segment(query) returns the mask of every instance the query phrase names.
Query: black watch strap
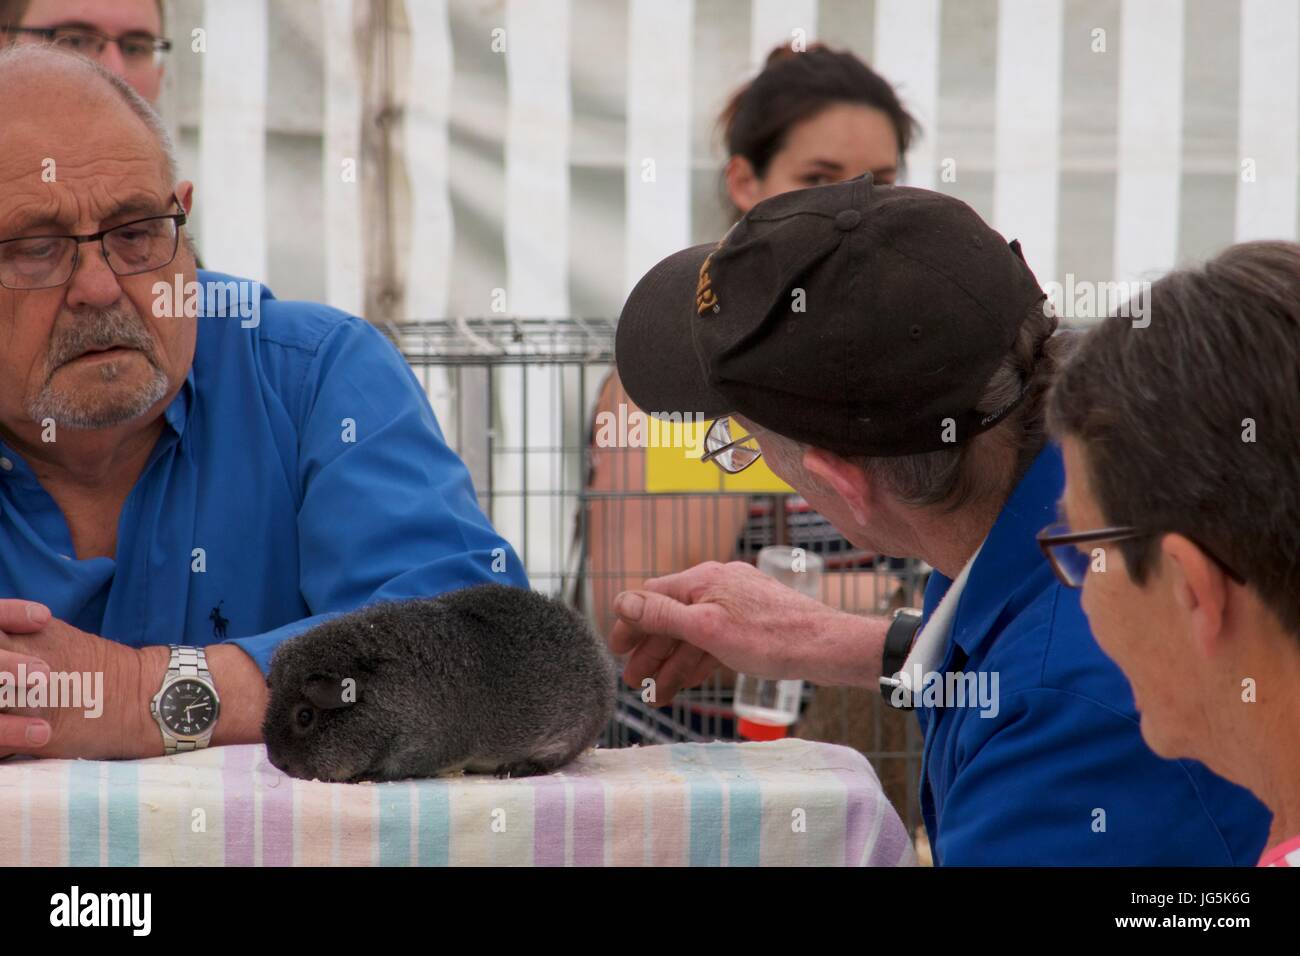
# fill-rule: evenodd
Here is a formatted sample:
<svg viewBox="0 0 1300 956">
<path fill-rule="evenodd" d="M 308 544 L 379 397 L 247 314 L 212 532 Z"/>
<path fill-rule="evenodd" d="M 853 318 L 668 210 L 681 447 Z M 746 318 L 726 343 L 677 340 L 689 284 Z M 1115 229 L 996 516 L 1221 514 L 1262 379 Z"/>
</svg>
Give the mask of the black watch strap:
<svg viewBox="0 0 1300 956">
<path fill-rule="evenodd" d="M 895 703 L 893 692 L 899 685 L 898 673 L 902 670 L 922 621 L 922 612 L 912 608 L 901 608 L 896 610 L 885 638 L 882 660 L 880 683 L 881 694 L 886 703 L 899 709 L 913 709 L 910 700 L 904 703 Z"/>
</svg>

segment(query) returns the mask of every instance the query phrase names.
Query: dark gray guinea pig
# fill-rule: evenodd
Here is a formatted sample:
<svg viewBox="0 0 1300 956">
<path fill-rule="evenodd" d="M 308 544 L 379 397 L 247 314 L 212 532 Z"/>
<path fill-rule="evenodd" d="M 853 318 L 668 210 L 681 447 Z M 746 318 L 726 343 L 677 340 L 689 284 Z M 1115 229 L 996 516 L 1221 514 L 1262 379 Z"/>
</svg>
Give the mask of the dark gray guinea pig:
<svg viewBox="0 0 1300 956">
<path fill-rule="evenodd" d="M 269 678 L 270 698 L 262 731 L 271 763 L 291 776 L 328 781 L 392 780 L 464 771 L 520 776 L 549 772 L 566 764 L 597 741 L 612 715 L 616 679 L 610 656 L 583 618 L 559 601 L 529 590 L 487 583 L 432 598 L 370 606 L 326 622 L 283 643 L 274 654 Z"/>
</svg>

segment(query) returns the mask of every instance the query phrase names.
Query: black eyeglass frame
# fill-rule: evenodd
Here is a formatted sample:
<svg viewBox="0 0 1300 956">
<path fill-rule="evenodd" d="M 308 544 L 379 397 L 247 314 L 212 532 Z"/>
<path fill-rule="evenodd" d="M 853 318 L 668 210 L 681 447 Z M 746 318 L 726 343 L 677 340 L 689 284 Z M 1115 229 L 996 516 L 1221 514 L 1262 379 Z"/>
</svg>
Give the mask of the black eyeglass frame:
<svg viewBox="0 0 1300 956">
<path fill-rule="evenodd" d="M 1085 531 L 1071 532 L 1055 532 L 1062 524 L 1052 524 L 1037 533 L 1036 539 L 1045 557 L 1062 584 L 1073 589 L 1082 588 L 1083 579 L 1076 583 L 1071 581 L 1056 557 L 1052 548 L 1063 545 L 1075 545 L 1103 541 L 1125 541 L 1167 533 L 1183 533 L 1172 530 L 1157 530 L 1143 529 L 1136 526 L 1115 526 Z M 1245 578 L 1224 561 L 1196 540 L 1185 535 L 1227 575 L 1240 586 L 1246 584 Z"/>
<path fill-rule="evenodd" d="M 133 38 L 149 44 L 152 48 L 154 57 L 171 51 L 173 45 L 170 39 L 162 37 L 156 37 L 144 32 L 130 32 L 117 36 L 110 36 L 95 30 L 82 27 L 35 27 L 7 26 L 0 28 L 0 32 L 13 33 L 21 33 L 40 37 L 49 43 L 56 43 L 56 38 L 61 32 L 66 34 L 71 33 L 94 37 L 103 41 L 99 53 L 109 43 L 116 44 L 123 56 L 128 56 L 122 45 L 122 41 Z"/>
<path fill-rule="evenodd" d="M 182 212 L 155 215 L 124 222 L 94 234 L 80 236 L 76 235 L 42 235 L 17 237 L 0 241 L 0 248 L 10 243 L 38 240 L 74 240 L 76 245 L 67 276 L 59 282 L 41 286 L 16 288 L 6 285 L 0 278 L 0 286 L 13 291 L 28 292 L 60 287 L 72 279 L 79 264 L 79 252 L 81 244 L 99 241 L 100 252 L 111 271 L 120 278 L 144 274 L 163 268 L 173 262 L 179 249 L 180 231 L 187 221 L 187 215 L 179 198 L 173 195 L 172 202 L 181 207 Z M 102 241 L 105 236 L 115 231 L 142 223 L 169 219 L 175 221 L 174 244 L 170 257 L 156 265 L 130 272 L 119 272 L 113 265 Z"/>
</svg>

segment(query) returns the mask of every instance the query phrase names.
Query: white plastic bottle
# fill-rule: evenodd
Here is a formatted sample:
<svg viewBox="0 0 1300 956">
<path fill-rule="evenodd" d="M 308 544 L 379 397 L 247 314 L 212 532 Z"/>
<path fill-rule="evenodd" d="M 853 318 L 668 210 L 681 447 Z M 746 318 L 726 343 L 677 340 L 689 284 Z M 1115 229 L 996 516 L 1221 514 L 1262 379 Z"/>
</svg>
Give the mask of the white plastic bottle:
<svg viewBox="0 0 1300 956">
<path fill-rule="evenodd" d="M 770 740 L 783 738 L 799 716 L 803 687 L 803 680 L 770 680 L 737 673 L 734 692 L 734 707 L 738 720 L 737 732 L 742 737 L 752 740 Z M 757 567 L 784 584 L 815 599 L 819 599 L 823 563 L 821 558 L 802 549 L 783 545 L 764 547 L 758 555 Z"/>
</svg>

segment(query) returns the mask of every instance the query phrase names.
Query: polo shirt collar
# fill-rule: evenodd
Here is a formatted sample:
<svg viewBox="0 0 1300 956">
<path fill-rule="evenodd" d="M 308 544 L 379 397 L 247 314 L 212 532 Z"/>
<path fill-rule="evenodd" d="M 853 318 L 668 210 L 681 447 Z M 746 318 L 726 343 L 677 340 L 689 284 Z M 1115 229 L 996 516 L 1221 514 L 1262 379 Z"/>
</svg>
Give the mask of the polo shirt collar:
<svg viewBox="0 0 1300 956">
<path fill-rule="evenodd" d="M 177 394 L 163 412 L 164 419 L 178 439 L 183 435 L 194 404 L 193 398 L 195 393 L 194 374 L 192 364 L 185 380 Z M 23 459 L 0 438 L 0 471 L 29 475 L 31 470 Z"/>
<path fill-rule="evenodd" d="M 1050 442 L 1037 456 L 1004 505 L 970 569 L 968 578 L 958 600 L 951 631 L 953 643 L 972 658 L 988 638 L 999 616 L 1032 575 L 1051 573 L 1036 540 L 1036 533 L 1056 520 L 1058 500 L 1064 488 L 1064 465 L 1060 447 Z M 927 621 L 952 582 L 936 570 L 932 574 L 925 593 L 924 611 Z"/>
<path fill-rule="evenodd" d="M 195 389 L 193 363 L 187 374 L 186 378 L 177 394 L 164 411 L 164 418 L 179 438 L 183 434 L 194 404 L 193 399 Z"/>
</svg>

